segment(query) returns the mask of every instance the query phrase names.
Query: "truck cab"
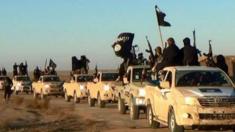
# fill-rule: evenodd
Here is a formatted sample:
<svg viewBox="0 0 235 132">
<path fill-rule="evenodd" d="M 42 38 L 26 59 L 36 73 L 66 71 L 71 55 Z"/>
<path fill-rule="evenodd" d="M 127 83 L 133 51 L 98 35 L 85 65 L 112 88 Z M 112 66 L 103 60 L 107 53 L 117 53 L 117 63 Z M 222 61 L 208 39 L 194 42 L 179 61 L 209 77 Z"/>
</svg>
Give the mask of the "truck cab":
<svg viewBox="0 0 235 132">
<path fill-rule="evenodd" d="M 34 98 L 37 98 L 39 95 L 41 99 L 43 99 L 48 96 L 60 96 L 58 95 L 62 96 L 64 95 L 63 88 L 63 81 L 61 81 L 59 77 L 56 75 L 42 75 L 41 77 L 40 75 L 39 81 L 35 82 L 33 82 L 32 87 L 33 85 L 33 89 L 34 95 L 33 93 Z"/>
<path fill-rule="evenodd" d="M 105 107 L 106 103 L 112 102 L 115 101 L 114 94 L 114 83 L 117 79 L 119 74 L 118 73 L 117 71 L 105 71 L 103 72 L 98 72 L 97 76 L 93 81 L 93 83 L 89 83 L 87 86 L 88 90 L 88 103 L 91 107 L 95 105 L 95 101 L 97 101 L 97 105 L 101 108 Z"/>
<path fill-rule="evenodd" d="M 136 66 L 129 66 L 127 70 L 126 75 L 123 79 L 123 85 L 119 86 L 117 86 L 116 91 L 116 95 L 118 99 L 118 109 L 121 114 L 125 114 L 128 109 L 130 110 L 130 118 L 133 120 L 138 119 L 141 111 L 142 109 L 145 113 L 146 108 L 145 103 L 145 92 L 146 94 L 145 88 L 151 79 L 150 67 L 146 65 L 140 65 Z"/>
<path fill-rule="evenodd" d="M 64 84 L 65 100 L 69 102 L 72 97 L 74 102 L 75 103 L 79 103 L 81 99 L 87 98 L 87 83 L 92 82 L 93 80 L 93 75 L 89 74 L 77 74 L 73 75 L 73 76 L 70 82 L 71 83 L 66 83 Z"/>
<path fill-rule="evenodd" d="M 147 116 L 148 122 L 151 127 L 158 127 L 162 124 L 167 125 L 171 132 L 182 132 L 187 129 L 217 129 L 219 130 L 234 129 L 235 123 L 235 94 L 234 85 L 228 76 L 221 70 L 217 68 L 213 68 L 201 66 L 180 66 L 176 67 L 167 67 L 160 71 L 159 76 L 159 84 L 152 84 L 146 87 L 146 96 Z"/>
<path fill-rule="evenodd" d="M 18 94 L 20 92 L 26 92 L 28 94 L 30 91 L 32 94 L 32 81 L 31 81 L 29 76 L 27 75 L 16 75 L 18 76 L 14 76 L 13 79 L 13 88 L 15 93 Z"/>
</svg>

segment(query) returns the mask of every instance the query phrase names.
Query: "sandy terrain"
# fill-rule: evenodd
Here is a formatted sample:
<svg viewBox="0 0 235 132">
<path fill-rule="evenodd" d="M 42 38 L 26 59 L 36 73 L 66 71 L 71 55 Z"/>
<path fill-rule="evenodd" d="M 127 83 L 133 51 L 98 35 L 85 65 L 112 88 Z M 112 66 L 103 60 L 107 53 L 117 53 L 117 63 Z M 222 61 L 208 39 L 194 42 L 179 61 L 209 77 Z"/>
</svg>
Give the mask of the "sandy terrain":
<svg viewBox="0 0 235 132">
<path fill-rule="evenodd" d="M 80 131 L 97 132 L 110 131 L 117 132 L 121 131 L 136 132 L 142 131 L 151 132 L 156 130 L 148 128 L 144 115 L 142 117 L 143 119 L 136 121 L 131 121 L 128 115 L 120 115 L 116 108 L 116 104 L 112 104 L 107 106 L 107 108 L 101 109 L 96 107 L 92 108 L 89 108 L 86 101 L 83 101 L 79 104 L 74 105 L 72 102 L 66 103 L 61 97 L 57 98 L 52 98 L 48 100 L 44 101 L 40 100 L 33 100 L 32 95 L 20 95 L 18 96 L 14 95 L 10 102 L 6 103 L 1 99 L 0 108 L 0 118 L 1 116 L 0 125 L 0 131 L 11 131 L 24 132 L 33 131 L 37 132 L 46 131 L 50 132 L 65 131 Z M 2 94 L 1 92 L 0 98 L 2 98 Z M 160 129 L 161 131 L 167 129 Z"/>
</svg>

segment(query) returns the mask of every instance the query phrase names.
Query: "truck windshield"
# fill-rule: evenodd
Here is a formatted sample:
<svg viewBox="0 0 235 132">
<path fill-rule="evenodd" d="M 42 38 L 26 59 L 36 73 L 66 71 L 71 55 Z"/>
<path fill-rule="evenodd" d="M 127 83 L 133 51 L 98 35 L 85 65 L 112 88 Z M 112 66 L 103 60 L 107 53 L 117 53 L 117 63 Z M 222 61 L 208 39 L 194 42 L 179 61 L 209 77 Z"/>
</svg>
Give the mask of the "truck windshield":
<svg viewBox="0 0 235 132">
<path fill-rule="evenodd" d="M 78 76 L 77 78 L 77 82 L 92 82 L 93 80 L 93 76 Z"/>
<path fill-rule="evenodd" d="M 132 81 L 135 82 L 147 81 L 151 81 L 152 80 L 151 77 L 151 73 L 149 69 L 133 69 L 133 76 Z"/>
<path fill-rule="evenodd" d="M 223 87 L 232 87 L 232 85 L 229 79 L 223 72 L 219 71 L 212 70 L 210 71 L 189 71 L 185 70 L 187 71 L 177 71 L 176 74 L 176 86 L 181 87 L 204 87 L 202 86 L 209 87 L 218 87 L 216 86 Z"/>
<path fill-rule="evenodd" d="M 53 76 L 55 77 L 44 77 L 44 82 L 59 82 L 60 81 L 59 77 Z"/>
<path fill-rule="evenodd" d="M 117 73 L 102 73 L 102 81 L 114 81 L 118 78 L 119 74 Z"/>
<path fill-rule="evenodd" d="M 28 77 L 16 77 L 16 81 L 30 81 L 30 78 Z"/>
</svg>

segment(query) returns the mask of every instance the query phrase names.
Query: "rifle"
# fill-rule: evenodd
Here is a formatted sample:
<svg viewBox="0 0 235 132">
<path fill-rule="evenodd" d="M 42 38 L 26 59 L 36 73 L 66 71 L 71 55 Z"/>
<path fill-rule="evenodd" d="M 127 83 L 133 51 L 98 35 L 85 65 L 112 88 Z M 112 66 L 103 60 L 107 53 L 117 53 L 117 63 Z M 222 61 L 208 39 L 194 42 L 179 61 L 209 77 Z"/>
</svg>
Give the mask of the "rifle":
<svg viewBox="0 0 235 132">
<path fill-rule="evenodd" d="M 154 64 L 156 60 L 156 59 L 153 52 L 152 47 L 149 40 L 148 41 L 148 36 L 146 36 L 146 38 L 148 45 L 149 49 L 146 49 L 146 52 L 150 53 L 150 56 L 152 60 L 151 64 L 154 65 Z"/>
<path fill-rule="evenodd" d="M 197 50 L 196 41 L 196 31 L 194 29 L 193 34 L 193 41 L 194 39 L 193 43 L 193 47 L 195 47 L 197 54 L 199 54 L 200 57 L 201 55 L 202 57 L 201 52 L 198 48 Z"/>
<path fill-rule="evenodd" d="M 47 67 L 47 58 L 44 65 L 44 71 Z"/>
<path fill-rule="evenodd" d="M 209 40 L 209 49 L 208 54 L 204 54 L 206 53 L 203 54 L 207 57 L 207 66 L 214 67 L 215 65 L 215 63 L 213 59 L 213 55 L 211 43 L 211 40 Z"/>
</svg>

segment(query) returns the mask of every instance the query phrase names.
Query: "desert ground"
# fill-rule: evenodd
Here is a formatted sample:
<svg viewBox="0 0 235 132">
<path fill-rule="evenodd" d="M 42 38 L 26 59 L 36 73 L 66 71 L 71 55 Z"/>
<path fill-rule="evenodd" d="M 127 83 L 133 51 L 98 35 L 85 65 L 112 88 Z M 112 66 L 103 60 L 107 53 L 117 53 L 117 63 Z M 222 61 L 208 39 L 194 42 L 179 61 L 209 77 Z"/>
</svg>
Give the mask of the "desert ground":
<svg viewBox="0 0 235 132">
<path fill-rule="evenodd" d="M 117 104 L 110 104 L 105 108 L 100 108 L 96 107 L 90 108 L 88 105 L 86 100 L 82 100 L 79 104 L 74 104 L 71 102 L 65 102 L 62 97 L 51 97 L 46 100 L 34 100 L 32 95 L 20 94 L 22 95 L 13 95 L 11 99 L 8 103 L 4 102 L 3 98 L 3 94 L 1 91 L 0 96 L 1 100 L 0 105 L 0 132 L 43 132 L 67 132 L 71 131 L 86 132 L 146 132 L 168 132 L 168 129 L 164 126 L 158 129 L 153 129 L 148 127 L 145 115 L 143 113 L 141 116 L 141 120 L 131 121 L 128 114 L 124 115 L 119 114 L 117 108 Z"/>
<path fill-rule="evenodd" d="M 67 131 L 78 131 L 97 132 L 106 131 L 117 132 L 122 131 L 135 132 L 146 131 L 144 132 L 162 131 L 166 131 L 168 130 L 164 127 L 155 130 L 148 127 L 144 115 L 142 115 L 142 119 L 135 121 L 131 121 L 128 114 L 126 115 L 120 115 L 116 108 L 116 104 L 110 104 L 105 108 L 101 109 L 97 107 L 91 108 L 88 105 L 86 100 L 84 100 L 79 104 L 74 104 L 71 102 L 65 102 L 63 98 L 61 97 L 56 98 L 52 97 L 47 100 L 34 100 L 31 95 L 21 94 L 23 95 L 13 95 L 13 98 L 7 103 L 3 101 L 3 94 L 1 91 L 0 116 L 0 131 L 24 132 L 28 132 L 32 131 L 37 132 L 46 131 L 50 132 Z"/>
</svg>

